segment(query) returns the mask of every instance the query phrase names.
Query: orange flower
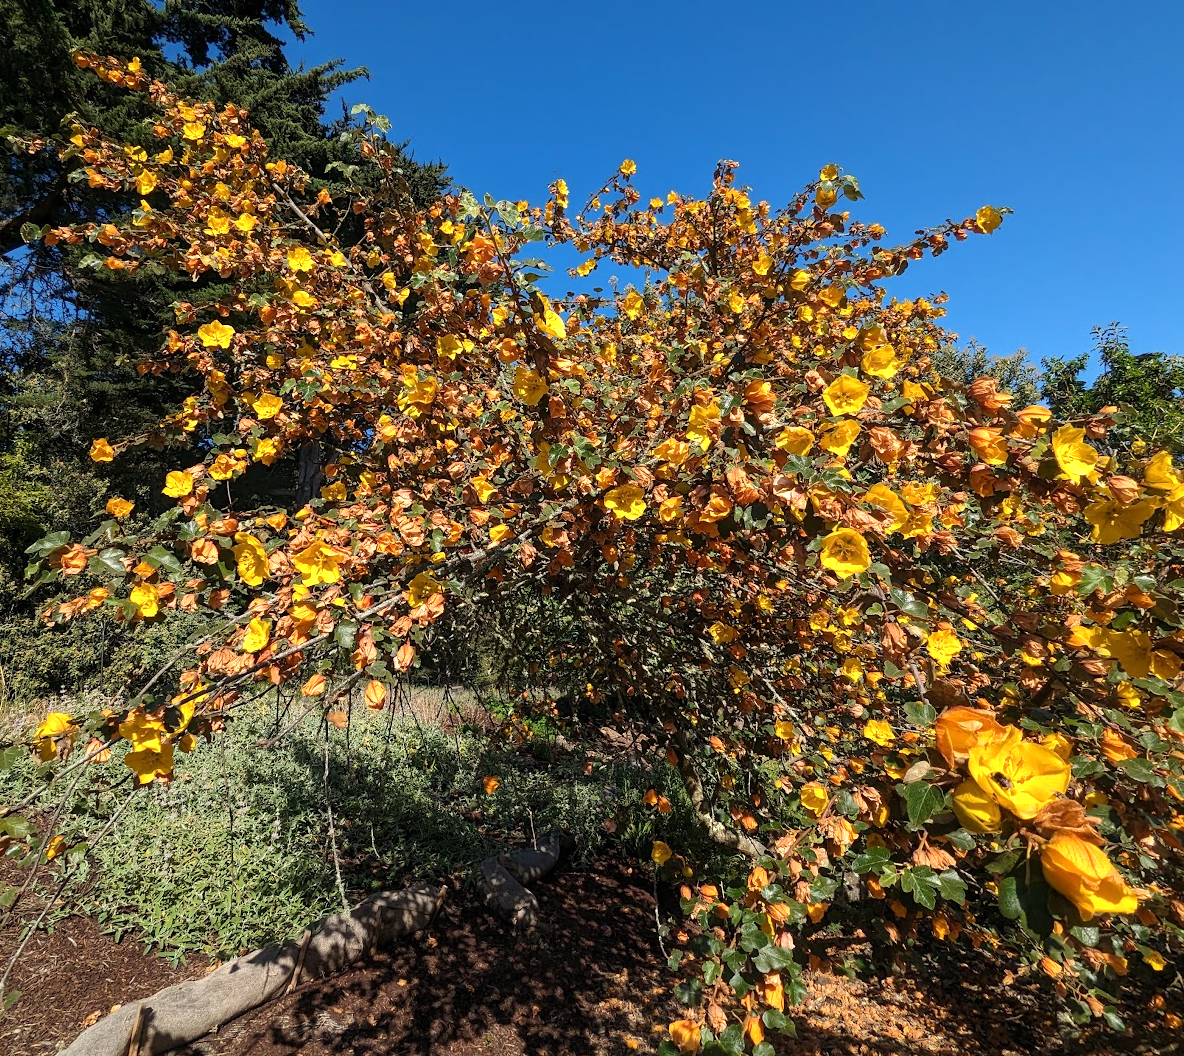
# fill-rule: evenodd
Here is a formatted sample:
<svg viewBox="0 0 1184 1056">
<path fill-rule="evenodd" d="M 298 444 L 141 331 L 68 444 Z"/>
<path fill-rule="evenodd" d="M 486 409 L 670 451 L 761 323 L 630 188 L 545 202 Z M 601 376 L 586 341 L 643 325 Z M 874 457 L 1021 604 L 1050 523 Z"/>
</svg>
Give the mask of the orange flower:
<svg viewBox="0 0 1184 1056">
<path fill-rule="evenodd" d="M 950 767 L 966 762 L 970 748 L 983 739 L 991 739 L 1004 733 L 1004 729 L 989 711 L 961 706 L 946 709 L 938 718 L 935 727 L 936 745 Z"/>
</svg>

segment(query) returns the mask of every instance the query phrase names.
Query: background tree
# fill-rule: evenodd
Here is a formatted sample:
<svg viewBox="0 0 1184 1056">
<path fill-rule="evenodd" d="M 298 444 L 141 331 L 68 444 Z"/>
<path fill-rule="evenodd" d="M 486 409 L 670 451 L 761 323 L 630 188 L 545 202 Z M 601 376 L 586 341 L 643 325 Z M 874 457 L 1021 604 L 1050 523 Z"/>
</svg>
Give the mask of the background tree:
<svg viewBox="0 0 1184 1056">
<path fill-rule="evenodd" d="M 198 301 L 224 294 L 216 274 L 193 285 L 166 274 L 138 275 L 131 283 L 97 265 L 90 247 L 24 242 L 32 229 L 69 222 L 118 219 L 154 193 L 144 185 L 114 198 L 76 179 L 79 161 L 50 150 L 7 149 L 0 158 L 0 323 L 0 473 L 6 485 L 0 500 L 0 608 L 7 616 L 0 638 L 0 663 L 8 672 L 8 688 L 21 697 L 81 684 L 119 650 L 126 635 L 64 643 L 48 653 L 29 601 L 21 599 L 25 547 L 47 531 L 81 529 L 114 492 L 136 503 L 137 515 L 159 510 L 160 452 L 148 447 L 119 467 L 99 466 L 77 455 L 96 435 L 148 428 L 177 407 L 188 387 L 177 375 L 142 375 L 135 365 L 158 349 L 181 289 Z M 252 121 L 327 193 L 339 193 L 346 173 L 361 173 L 357 136 L 347 115 L 326 119 L 330 94 L 366 74 L 335 61 L 306 70 L 290 67 L 279 33 L 307 34 L 297 3 L 286 0 L 216 0 L 201 4 L 139 0 L 0 0 L 0 117 L 8 134 L 26 141 L 53 135 L 67 116 L 142 141 L 152 115 L 142 96 L 122 92 L 78 69 L 70 55 L 76 46 L 138 56 L 143 68 L 168 79 L 186 93 L 249 107 Z M 398 164 L 411 195 L 420 202 L 434 198 L 443 178 L 443 166 L 418 164 L 397 147 Z M 255 488 L 294 489 L 297 461 L 288 459 L 253 478 Z M 117 678 L 148 658 L 133 648 L 116 665 Z M 335 233 L 347 245 L 356 234 L 347 216 Z M 201 433 L 192 436 L 196 451 L 210 439 Z"/>
<path fill-rule="evenodd" d="M 980 377 L 994 378 L 998 383 L 1000 389 L 1013 395 L 1013 403 L 1017 408 L 1038 402 L 1040 394 L 1040 371 L 1028 361 L 1026 350 L 1021 349 L 1008 355 L 992 356 L 984 346 L 972 339 L 962 346 L 952 343 L 944 344 L 930 356 L 932 368 L 936 373 L 967 386 Z"/>
<path fill-rule="evenodd" d="M 1075 418 L 1095 415 L 1105 406 L 1119 407 L 1122 413 L 1111 435 L 1112 441 L 1125 445 L 1140 442 L 1178 452 L 1184 450 L 1184 357 L 1157 352 L 1137 354 L 1131 352 L 1125 330 L 1118 322 L 1093 329 L 1094 343 L 1092 354 L 1100 364 L 1100 371 L 1091 382 L 1082 376 L 1091 368 L 1091 353 L 1068 359 L 1054 357 L 1043 361 L 1040 382 L 1041 394 L 1054 413 L 1060 418 Z"/>
</svg>

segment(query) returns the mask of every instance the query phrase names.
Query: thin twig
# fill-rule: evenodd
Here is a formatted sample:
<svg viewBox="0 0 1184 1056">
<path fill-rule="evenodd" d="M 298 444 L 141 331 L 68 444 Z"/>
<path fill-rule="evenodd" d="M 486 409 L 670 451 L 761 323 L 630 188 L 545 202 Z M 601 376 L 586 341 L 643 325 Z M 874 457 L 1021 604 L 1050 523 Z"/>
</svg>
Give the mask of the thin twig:
<svg viewBox="0 0 1184 1056">
<path fill-rule="evenodd" d="M 330 760 L 328 731 L 326 731 L 324 742 L 324 766 L 323 773 L 325 804 L 327 814 L 331 847 L 335 869 L 336 880 L 342 903 L 343 911 L 348 913 L 349 909 L 348 900 L 342 876 L 336 838 L 334 818 L 331 803 L 329 785 Z"/>
</svg>

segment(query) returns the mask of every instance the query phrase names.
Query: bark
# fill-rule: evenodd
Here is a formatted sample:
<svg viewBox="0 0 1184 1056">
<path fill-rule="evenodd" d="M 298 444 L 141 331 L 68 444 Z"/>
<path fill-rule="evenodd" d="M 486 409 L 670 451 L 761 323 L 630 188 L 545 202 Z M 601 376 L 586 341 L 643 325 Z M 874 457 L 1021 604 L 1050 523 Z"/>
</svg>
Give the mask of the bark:
<svg viewBox="0 0 1184 1056">
<path fill-rule="evenodd" d="M 323 457 L 320 443 L 315 440 L 307 440 L 299 450 L 299 471 L 295 502 L 297 510 L 302 508 L 318 494 L 324 478 L 322 467 Z"/>
<path fill-rule="evenodd" d="M 480 867 L 478 882 L 489 906 L 517 930 L 531 932 L 537 929 L 539 922 L 539 906 L 536 896 L 523 885 L 536 881 L 555 867 L 562 849 L 562 836 L 555 831 L 543 836 L 537 846 L 486 859 Z"/>
<path fill-rule="evenodd" d="M 675 739 L 675 745 L 678 756 L 678 768 L 690 800 L 695 817 L 711 839 L 726 848 L 745 855 L 755 860 L 770 854 L 768 848 L 753 838 L 720 822 L 707 810 L 707 797 L 690 757 L 689 746 L 683 736 Z"/>
</svg>

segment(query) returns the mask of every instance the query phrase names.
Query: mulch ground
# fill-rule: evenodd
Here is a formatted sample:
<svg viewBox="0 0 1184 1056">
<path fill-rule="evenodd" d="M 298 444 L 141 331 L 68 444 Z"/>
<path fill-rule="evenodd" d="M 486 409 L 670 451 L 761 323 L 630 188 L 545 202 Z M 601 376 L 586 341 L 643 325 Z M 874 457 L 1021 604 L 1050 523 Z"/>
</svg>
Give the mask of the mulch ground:
<svg viewBox="0 0 1184 1056">
<path fill-rule="evenodd" d="M 653 895 L 648 876 L 617 858 L 605 858 L 587 870 L 559 872 L 536 885 L 547 933 L 532 939 L 517 939 L 483 907 L 474 891 L 453 892 L 433 927 L 349 972 L 306 986 L 245 1016 L 180 1051 L 178 1056 L 606 1056 L 655 1053 L 661 1026 L 680 1015 L 656 936 Z M 1040 981 L 1002 985 L 1005 967 L 968 950 L 942 946 L 934 950 L 935 961 L 911 976 L 867 982 L 812 972 L 806 1005 L 794 1011 L 798 1037 L 772 1040 L 784 1056 L 994 1056 L 1131 1051 L 1162 1054 L 1184 1051 L 1179 1037 L 1157 1032 L 1151 1016 L 1120 1038 L 1101 1034 L 1073 1044 L 1062 1044 L 1055 1023 L 1056 1005 Z M 29 943 L 15 983 L 25 996 L 0 1023 L 0 1053 L 10 1056 L 54 1053 L 99 1013 L 210 969 L 196 961 L 175 971 L 133 942 L 116 943 L 89 920 L 74 918 Z M 11 950 L 15 935 L 0 932 L 0 956 Z"/>
</svg>

